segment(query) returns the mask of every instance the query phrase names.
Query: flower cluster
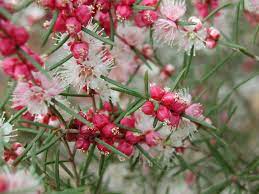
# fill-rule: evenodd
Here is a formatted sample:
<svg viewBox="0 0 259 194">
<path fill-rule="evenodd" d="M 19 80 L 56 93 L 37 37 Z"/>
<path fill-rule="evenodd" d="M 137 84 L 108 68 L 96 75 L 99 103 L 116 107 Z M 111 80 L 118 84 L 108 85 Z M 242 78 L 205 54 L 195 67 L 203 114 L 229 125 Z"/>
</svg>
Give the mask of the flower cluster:
<svg viewBox="0 0 259 194">
<path fill-rule="evenodd" d="M 138 143 L 143 143 L 151 147 L 156 145 L 159 143 L 160 137 L 159 133 L 152 130 L 145 131 L 137 130 L 137 133 L 135 128 L 139 122 L 145 122 L 142 120 L 138 120 L 136 116 L 133 115 L 128 117 L 122 118 L 118 125 L 113 115 L 117 113 L 118 109 L 114 106 L 109 103 L 110 102 L 105 102 L 103 108 L 95 112 L 90 108 L 86 114 L 79 112 L 84 118 L 92 124 L 92 128 L 78 120 L 75 120 L 74 127 L 79 131 L 77 135 L 72 133 L 68 134 L 68 139 L 76 142 L 76 147 L 86 152 L 91 144 L 97 144 L 97 147 L 100 152 L 106 155 L 112 152 L 107 147 L 100 143 L 96 142 L 96 138 L 98 138 L 107 144 L 114 146 L 118 150 L 125 154 L 125 155 L 132 156 L 135 150 L 134 145 Z"/>
<path fill-rule="evenodd" d="M 202 117 L 203 110 L 202 106 L 199 104 L 191 104 L 191 98 L 190 94 L 188 94 L 186 90 L 181 90 L 178 92 L 174 92 L 168 91 L 164 89 L 157 85 L 152 85 L 150 88 L 150 94 L 151 100 L 146 101 L 142 108 L 142 112 L 146 114 L 146 115 L 150 115 L 153 116 L 160 121 L 166 123 L 170 126 L 174 128 L 177 128 L 181 119 L 181 118 L 184 113 L 191 116 L 198 118 Z"/>
<path fill-rule="evenodd" d="M 9 21 L 2 18 L 0 18 L 0 27 L 1 31 L 0 36 L 0 52 L 3 56 L 7 57 L 2 61 L 1 66 L 6 74 L 14 78 L 15 79 L 21 79 L 19 78 L 30 79 L 31 77 L 31 72 L 34 71 L 38 71 L 33 65 L 33 64 L 20 54 L 21 50 L 25 52 L 41 65 L 43 65 L 43 63 L 39 56 L 31 50 L 25 45 L 29 38 L 29 35 L 27 31 L 22 27 L 18 27 Z M 16 54 L 15 53 L 20 57 L 16 58 L 18 57 L 11 57 L 10 55 Z"/>
<path fill-rule="evenodd" d="M 154 24 L 154 38 L 158 41 L 167 44 L 172 47 L 175 43 L 181 49 L 185 51 L 189 54 L 193 46 L 195 50 L 199 50 L 205 47 L 209 48 L 213 48 L 217 45 L 216 43 L 220 36 L 219 31 L 213 28 L 214 32 L 217 31 L 217 38 L 213 37 L 211 40 L 211 28 L 206 28 L 200 19 L 192 15 L 187 21 L 187 25 L 182 19 L 186 11 L 185 1 L 181 0 L 176 0 L 172 1 L 168 0 L 162 0 L 160 8 L 160 16 Z"/>
</svg>

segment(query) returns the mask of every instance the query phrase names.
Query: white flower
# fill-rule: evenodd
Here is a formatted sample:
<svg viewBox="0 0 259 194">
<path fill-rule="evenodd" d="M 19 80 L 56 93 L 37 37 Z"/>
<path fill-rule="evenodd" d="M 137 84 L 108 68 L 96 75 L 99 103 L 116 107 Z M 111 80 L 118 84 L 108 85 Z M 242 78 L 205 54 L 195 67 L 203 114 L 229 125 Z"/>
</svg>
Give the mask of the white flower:
<svg viewBox="0 0 259 194">
<path fill-rule="evenodd" d="M 190 54 L 192 47 L 194 47 L 194 53 L 193 53 L 195 56 L 195 52 L 196 50 L 200 50 L 204 48 L 205 48 L 205 44 L 206 34 L 207 34 L 206 29 L 202 29 L 198 31 L 197 32 L 192 30 L 188 30 L 186 27 L 187 31 L 182 31 L 179 36 L 177 46 L 178 44 L 178 48 L 187 52 L 187 54 Z"/>
<path fill-rule="evenodd" d="M 184 118 L 182 118 L 177 129 L 171 134 L 170 138 L 173 146 L 177 147 L 181 147 L 183 144 L 183 140 L 187 139 L 188 138 L 192 138 L 195 132 L 197 132 L 197 128 L 196 124 L 195 124 L 189 120 Z"/>
<path fill-rule="evenodd" d="M 154 118 L 150 116 L 145 114 L 142 111 L 138 111 L 134 113 L 134 116 L 136 120 L 135 126 L 138 130 L 139 129 L 144 132 L 150 130 L 154 129 L 153 128 L 153 122 Z"/>
<path fill-rule="evenodd" d="M 254 13 L 259 14 L 259 1 L 257 0 L 245 0 L 244 4 L 245 2 L 245 8 L 249 11 Z"/>
<path fill-rule="evenodd" d="M 61 80 L 61 85 L 65 88 L 69 86 L 75 87 L 80 92 L 82 88 L 86 87 L 88 92 L 90 88 L 94 90 L 100 94 L 101 98 L 107 100 L 111 99 L 112 101 L 116 100 L 113 97 L 112 93 L 109 88 L 108 83 L 103 80 L 100 76 L 108 76 L 110 71 L 114 65 L 114 60 L 108 50 L 104 48 L 104 44 L 99 40 L 85 33 L 82 36 L 82 40 L 88 43 L 89 49 L 88 55 L 86 60 L 79 63 L 74 57 L 64 63 L 58 70 L 56 73 L 58 78 Z M 102 35 L 102 30 L 98 30 L 98 24 L 93 24 L 91 19 L 86 28 L 98 34 L 98 35 Z"/>
<path fill-rule="evenodd" d="M 9 171 L 11 170 L 5 169 L 4 171 L 0 172 L 1 184 L 3 184 L 4 188 L 5 188 L 4 192 L 8 193 L 12 193 L 31 194 L 39 194 L 43 192 L 43 188 L 40 184 L 40 178 L 33 175 L 28 171 L 22 170 L 18 170 L 14 172 Z"/>
<path fill-rule="evenodd" d="M 4 117 L 5 113 L 4 112 L 0 118 L 0 141 L 3 141 L 5 143 L 9 142 L 10 136 L 9 136 L 12 131 L 12 125 L 10 123 L 6 122 L 5 123 L 5 119 Z"/>
<path fill-rule="evenodd" d="M 177 22 L 185 13 L 186 12 L 186 8 L 185 1 L 183 0 L 164 0 L 161 2 L 160 13 L 161 13 L 160 17 L 154 24 L 154 35 L 153 33 L 154 39 L 155 39 L 163 44 L 166 44 L 172 47 L 174 43 L 176 38 L 178 37 L 180 32 L 178 27 Z"/>
<path fill-rule="evenodd" d="M 55 97 L 60 93 L 64 90 L 63 89 L 60 85 L 59 81 L 55 78 L 49 79 L 41 73 L 39 72 L 33 72 L 32 74 L 34 78 L 35 82 L 32 82 L 18 81 L 17 85 L 13 93 L 13 107 L 27 107 L 29 112 L 32 114 L 47 114 L 48 110 L 48 103 L 50 103 L 51 99 Z"/>
</svg>

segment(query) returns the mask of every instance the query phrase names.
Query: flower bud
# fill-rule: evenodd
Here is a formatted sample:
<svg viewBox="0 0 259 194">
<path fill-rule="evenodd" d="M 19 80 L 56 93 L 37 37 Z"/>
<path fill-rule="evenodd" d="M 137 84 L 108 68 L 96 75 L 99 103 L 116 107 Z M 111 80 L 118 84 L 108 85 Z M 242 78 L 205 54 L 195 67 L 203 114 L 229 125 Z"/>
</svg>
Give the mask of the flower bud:
<svg viewBox="0 0 259 194">
<path fill-rule="evenodd" d="M 14 40 L 7 38 L 4 38 L 0 39 L 0 52 L 3 56 L 7 56 L 15 53 L 16 49 L 16 46 Z"/>
<path fill-rule="evenodd" d="M 82 24 L 85 25 L 83 24 L 87 24 L 90 19 L 91 19 L 92 15 L 91 11 L 89 7 L 85 5 L 82 5 L 76 9 L 75 12 L 76 19 Z"/>
<path fill-rule="evenodd" d="M 81 31 L 81 24 L 75 17 L 71 17 L 67 19 L 66 21 L 66 25 L 67 31 L 70 33 L 68 34 L 74 35 Z"/>
<path fill-rule="evenodd" d="M 59 119 L 55 116 L 51 116 L 49 119 L 48 125 L 52 126 L 56 128 L 60 127 L 60 123 Z"/>
<path fill-rule="evenodd" d="M 131 7 L 127 5 L 119 4 L 116 8 L 116 16 L 118 20 L 126 20 L 130 18 L 128 17 L 132 17 L 131 16 L 133 12 L 132 13 L 132 9 Z"/>
<path fill-rule="evenodd" d="M 112 138 L 118 136 L 120 134 L 119 127 L 118 127 L 114 124 L 112 123 L 110 123 L 106 125 L 102 128 L 101 133 L 104 137 L 108 138 Z"/>
<path fill-rule="evenodd" d="M 177 128 L 180 122 L 180 120 L 181 118 L 179 114 L 175 113 L 170 113 L 169 120 L 169 125 L 173 127 Z"/>
<path fill-rule="evenodd" d="M 210 49 L 212 49 L 216 47 L 217 43 L 216 41 L 210 38 L 209 37 L 206 41 L 206 47 Z"/>
<path fill-rule="evenodd" d="M 109 123 L 109 119 L 108 116 L 107 116 L 103 114 L 95 114 L 93 117 L 93 122 L 94 126 L 100 129 L 102 128 Z"/>
<path fill-rule="evenodd" d="M 127 131 L 125 135 L 125 137 L 126 141 L 130 143 L 131 144 L 135 144 L 140 142 L 142 138 L 142 136 L 135 134 L 131 131 Z"/>
<path fill-rule="evenodd" d="M 155 111 L 155 107 L 153 102 L 149 101 L 146 101 L 142 107 L 142 109 L 141 109 L 143 113 L 145 113 L 147 115 L 153 115 Z"/>
<path fill-rule="evenodd" d="M 56 21 L 54 26 L 53 29 L 54 32 L 65 32 L 66 30 L 66 21 L 63 15 L 61 14 L 59 14 Z"/>
<path fill-rule="evenodd" d="M 119 142 L 119 146 L 118 144 L 117 149 L 123 153 L 128 156 L 131 156 L 133 154 L 134 150 L 134 149 L 133 145 L 129 143 L 124 140 L 122 140 Z"/>
<path fill-rule="evenodd" d="M 172 105 L 175 101 L 175 94 L 171 92 L 166 92 L 163 96 L 161 100 L 161 103 L 166 106 L 168 107 L 172 106 Z"/>
<path fill-rule="evenodd" d="M 212 27 L 211 26 L 208 30 L 208 34 L 212 39 L 216 41 L 217 40 L 220 38 L 220 33 L 216 28 Z"/>
<path fill-rule="evenodd" d="M 194 23 L 194 25 L 190 25 L 191 29 L 192 27 L 194 31 L 198 31 L 202 29 L 203 25 L 200 19 L 194 16 L 190 17 L 188 20 L 188 22 L 193 23 Z"/>
<path fill-rule="evenodd" d="M 160 105 L 156 113 L 156 116 L 158 120 L 162 122 L 166 122 L 169 121 L 170 112 L 168 108 L 162 105 Z"/>
<path fill-rule="evenodd" d="M 199 103 L 196 103 L 192 104 L 188 107 L 186 108 L 185 113 L 186 114 L 193 117 L 200 118 L 198 117 L 202 116 L 203 112 L 203 108 L 201 104 Z"/>
<path fill-rule="evenodd" d="M 153 98 L 155 100 L 160 101 L 165 93 L 165 91 L 159 86 L 155 85 L 151 85 L 150 90 L 150 94 L 151 98 Z"/>
<path fill-rule="evenodd" d="M 143 10 L 145 11 L 141 11 L 140 13 L 142 17 L 142 20 L 145 25 L 145 26 L 149 26 L 153 24 L 158 18 L 158 15 L 156 11 L 150 10 Z"/>
<path fill-rule="evenodd" d="M 96 5 L 97 9 L 104 13 L 106 13 L 110 10 L 111 6 L 111 4 L 110 0 L 97 0 L 96 3 Z"/>
<path fill-rule="evenodd" d="M 161 137 L 159 133 L 155 131 L 149 131 L 145 136 L 145 142 L 148 146 L 152 147 L 157 145 L 161 140 Z"/>
<path fill-rule="evenodd" d="M 134 128 L 135 127 L 135 123 L 136 121 L 134 117 L 132 116 L 130 117 L 124 117 L 120 122 L 120 124 L 126 127 L 130 128 Z"/>
<path fill-rule="evenodd" d="M 89 49 L 89 44 L 86 42 L 75 42 L 77 43 L 73 43 L 70 48 L 71 51 L 75 59 L 77 59 L 81 61 L 87 60 L 86 59 L 88 55 Z"/>
</svg>

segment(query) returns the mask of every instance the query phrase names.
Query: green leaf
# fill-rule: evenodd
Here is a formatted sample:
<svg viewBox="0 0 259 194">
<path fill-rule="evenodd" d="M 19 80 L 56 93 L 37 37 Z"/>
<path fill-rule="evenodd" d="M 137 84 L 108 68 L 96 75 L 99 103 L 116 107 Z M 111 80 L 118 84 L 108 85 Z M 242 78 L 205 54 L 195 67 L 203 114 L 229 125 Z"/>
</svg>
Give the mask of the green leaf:
<svg viewBox="0 0 259 194">
<path fill-rule="evenodd" d="M 215 65 L 214 66 L 209 72 L 202 76 L 201 80 L 200 81 L 201 83 L 209 79 L 212 75 L 216 73 L 219 68 L 220 68 L 225 64 L 234 56 L 234 52 L 233 52 L 230 54 L 225 58 L 221 61 Z"/>
<path fill-rule="evenodd" d="M 151 70 L 152 70 L 152 68 L 148 62 L 145 57 L 142 53 L 143 52 L 140 52 L 137 48 L 133 47 L 131 47 L 131 50 L 139 57 L 142 62 L 144 62 L 145 65 Z"/>
<path fill-rule="evenodd" d="M 39 63 L 26 52 L 22 49 L 21 48 L 17 49 L 19 50 L 19 53 L 25 57 L 25 59 L 32 63 L 33 66 L 42 73 L 48 78 L 50 79 L 50 75 L 49 74 Z"/>
<path fill-rule="evenodd" d="M 65 105 L 58 101 L 54 99 L 53 100 L 54 104 L 55 104 L 63 110 L 69 114 L 85 124 L 89 126 L 91 126 L 93 125 L 84 118 L 77 113 L 75 112 L 71 109 L 65 106 Z"/>
<path fill-rule="evenodd" d="M 203 19 L 203 22 L 205 22 L 211 18 L 220 11 L 220 10 L 230 6 L 234 4 L 231 3 L 227 3 L 223 4 L 222 6 L 220 6 L 212 11 L 207 17 Z"/>
<path fill-rule="evenodd" d="M 255 44 L 257 39 L 257 37 L 259 30 L 259 24 L 258 24 L 256 29 L 255 32 L 253 39 L 253 44 Z"/>
<path fill-rule="evenodd" d="M 55 64 L 53 64 L 50 68 L 49 66 L 49 71 L 51 71 L 55 69 L 63 64 L 73 57 L 73 56 L 74 55 L 70 54 Z"/>
<path fill-rule="evenodd" d="M 92 97 L 90 95 L 86 94 L 79 94 L 65 93 L 60 93 L 59 95 L 63 96 L 74 97 Z"/>
<path fill-rule="evenodd" d="M 225 180 L 219 183 L 213 185 L 209 187 L 203 192 L 201 193 L 204 194 L 217 194 L 221 193 L 222 189 L 223 190 L 232 183 L 228 178 L 227 180 Z"/>
<path fill-rule="evenodd" d="M 53 45 L 55 46 L 49 49 L 51 50 L 47 51 L 46 55 L 48 56 L 55 52 L 57 50 L 61 47 L 62 47 L 63 44 L 68 40 L 70 36 L 68 35 L 66 35 L 62 40 L 57 43 L 57 45 Z"/>
<path fill-rule="evenodd" d="M 171 88 L 170 89 L 171 91 L 175 90 L 178 85 L 182 79 L 185 73 L 186 69 L 185 67 L 184 69 L 182 69 L 180 73 L 178 75 L 174 81 L 174 82 Z"/>
<path fill-rule="evenodd" d="M 148 71 L 146 71 L 144 77 L 144 81 L 145 91 L 145 95 L 148 99 L 150 95 L 149 94 L 149 82 Z"/>
<path fill-rule="evenodd" d="M 108 82 L 109 83 L 118 87 L 120 88 L 111 88 L 114 90 L 129 94 L 130 95 L 137 96 L 135 97 L 145 98 L 142 94 L 137 91 L 133 90 L 126 86 L 121 84 L 121 83 L 118 82 L 102 75 L 101 78 Z"/>
<path fill-rule="evenodd" d="M 41 137 L 44 133 L 45 131 L 45 129 L 41 129 L 38 133 L 37 136 L 35 136 L 32 140 L 30 144 L 28 144 L 28 145 L 20 156 L 17 157 L 13 163 L 13 166 L 17 166 L 20 162 L 26 155 L 32 147 L 34 143 L 36 143 Z"/>
<path fill-rule="evenodd" d="M 232 88 L 232 89 L 222 100 L 219 104 L 218 107 L 221 107 L 226 103 L 233 93 L 234 92 L 240 87 L 255 77 L 259 75 L 259 72 L 256 72 L 250 76 L 246 79 L 237 84 L 236 86 Z"/>
<path fill-rule="evenodd" d="M 117 126 L 123 129 L 127 129 L 126 130 L 138 133 L 143 133 L 143 131 L 139 129 L 135 128 L 130 128 L 120 124 L 117 124 Z"/>
<path fill-rule="evenodd" d="M 55 168 L 55 178 L 56 182 L 57 190 L 60 190 L 60 182 L 59 167 L 59 156 L 60 150 L 58 149 L 56 153 Z"/>
<path fill-rule="evenodd" d="M 238 43 L 239 29 L 239 21 L 241 9 L 241 1 L 243 0 L 240 0 L 237 5 L 236 10 L 236 19 L 234 23 L 234 39 L 236 43 Z"/>
<path fill-rule="evenodd" d="M 133 7 L 133 9 L 138 11 L 145 10 L 156 10 L 156 8 L 152 6 L 150 6 L 138 5 L 134 4 Z"/>
<path fill-rule="evenodd" d="M 211 125 L 208 123 L 202 120 L 198 119 L 194 117 L 192 117 L 188 115 L 184 114 L 183 117 L 184 117 L 195 123 L 199 124 L 204 127 L 215 130 L 220 130 L 215 127 L 216 126 Z"/>
<path fill-rule="evenodd" d="M 20 0 L 20 3 L 19 1 L 20 4 L 17 4 L 19 5 L 14 8 L 15 12 L 21 11 L 22 10 L 26 8 L 32 3 L 35 1 L 33 0 L 26 0 L 24 1 Z"/>
<path fill-rule="evenodd" d="M 12 114 L 11 118 L 6 122 L 11 123 L 14 121 L 27 111 L 27 108 L 24 108 L 20 110 L 13 115 Z"/>
<path fill-rule="evenodd" d="M 82 177 L 84 177 L 86 176 L 88 169 L 93 157 L 95 148 L 97 146 L 94 144 L 92 145 L 91 146 L 89 153 L 88 151 L 87 157 L 85 161 L 85 162 L 82 173 Z M 85 183 L 85 179 L 83 178 L 81 180 L 81 184 L 84 184 Z"/>
<path fill-rule="evenodd" d="M 1 7 L 0 8 L 0 15 L 1 15 L 6 18 L 6 19 L 11 20 L 12 16 L 9 12 L 9 10 L 8 12 L 5 8 Z"/>
<path fill-rule="evenodd" d="M 101 36 L 90 30 L 86 28 L 82 28 L 82 32 L 83 31 L 88 34 L 101 41 L 109 45 L 112 45 L 113 47 L 114 43 L 114 42 L 107 38 Z"/>
<path fill-rule="evenodd" d="M 143 95 L 135 91 L 130 89 L 126 89 L 115 87 L 110 87 L 110 89 L 116 91 L 130 95 L 136 97 L 141 98 L 145 98 Z"/>
<path fill-rule="evenodd" d="M 111 10 L 109 11 L 110 25 L 110 38 L 112 42 L 114 42 L 115 32 L 115 28 L 113 19 Z M 112 50 L 113 46 L 113 44 L 111 47 Z"/>
<path fill-rule="evenodd" d="M 49 27 L 47 31 L 44 35 L 43 40 L 41 47 L 43 47 L 47 42 L 49 37 L 53 30 L 53 28 L 55 24 L 58 17 L 59 11 L 57 10 L 55 10 L 53 14 L 53 18 L 52 19 Z"/>
<path fill-rule="evenodd" d="M 33 125 L 37 127 L 41 127 L 49 129 L 55 129 L 57 128 L 46 124 L 41 123 L 28 120 L 20 120 L 17 122 L 22 123 L 27 123 Z"/>
<path fill-rule="evenodd" d="M 6 90 L 4 92 L 4 96 L 1 100 L 0 107 L 0 112 L 3 108 L 4 110 L 5 105 L 8 103 L 11 98 L 10 98 L 14 89 L 15 85 L 14 82 L 11 82 L 10 86 L 9 83 L 7 88 L 6 86 Z"/>
<path fill-rule="evenodd" d="M 124 158 L 128 159 L 129 157 L 123 153 L 118 150 L 114 147 L 105 142 L 98 138 L 95 138 L 95 141 L 100 144 L 104 146 L 108 149 L 112 151 L 114 153 L 118 155 L 123 157 Z"/>
<path fill-rule="evenodd" d="M 142 99 L 138 99 L 136 100 L 131 104 L 128 106 L 126 111 L 122 112 L 121 113 L 115 120 L 114 122 L 118 124 L 123 117 L 124 119 L 124 117 L 127 113 L 128 112 L 138 104 L 142 101 Z"/>
<path fill-rule="evenodd" d="M 184 73 L 184 78 L 186 78 L 190 70 L 191 65 L 193 56 L 194 54 L 194 48 L 195 50 L 194 46 L 194 44 L 191 49 L 190 54 L 188 57 L 188 60 L 185 68 L 184 69 L 186 68 L 185 75 Z"/>
<path fill-rule="evenodd" d="M 149 154 L 149 153 L 144 150 L 139 144 L 136 144 L 135 146 L 148 160 L 154 165 L 160 169 L 162 169 L 161 165 L 155 160 L 157 159 L 152 158 Z"/>
<path fill-rule="evenodd" d="M 125 115 L 125 116 L 129 116 L 130 115 L 134 112 L 138 110 L 140 108 L 141 108 L 146 101 L 147 100 L 143 99 L 133 107 L 126 112 Z"/>
</svg>

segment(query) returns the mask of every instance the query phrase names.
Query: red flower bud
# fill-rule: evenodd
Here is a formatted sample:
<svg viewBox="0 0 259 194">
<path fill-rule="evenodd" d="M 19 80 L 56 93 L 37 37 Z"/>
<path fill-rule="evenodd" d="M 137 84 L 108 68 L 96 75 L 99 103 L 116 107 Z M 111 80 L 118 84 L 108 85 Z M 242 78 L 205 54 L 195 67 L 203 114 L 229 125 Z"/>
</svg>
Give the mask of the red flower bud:
<svg viewBox="0 0 259 194">
<path fill-rule="evenodd" d="M 165 91 L 159 86 L 155 85 L 151 85 L 150 90 L 150 94 L 151 98 L 156 99 L 154 100 L 160 101 L 165 93 Z"/>
<path fill-rule="evenodd" d="M 108 116 L 107 116 L 103 114 L 95 114 L 93 117 L 93 122 L 94 126 L 100 129 L 102 128 L 109 123 L 109 119 Z"/>
<path fill-rule="evenodd" d="M 133 12 L 132 13 L 132 9 L 131 7 L 127 5 L 119 4 L 116 8 L 116 15 L 118 20 L 126 20 L 130 18 Z"/>
<path fill-rule="evenodd" d="M 167 121 L 165 122 L 169 121 L 169 119 L 170 113 L 168 108 L 162 105 L 160 105 L 157 111 L 156 116 L 159 121 L 163 122 Z"/>
<path fill-rule="evenodd" d="M 89 7 L 85 5 L 82 5 L 75 10 L 75 15 L 78 21 L 82 24 L 87 24 L 90 19 L 92 16 L 92 15 L 91 11 Z"/>
<path fill-rule="evenodd" d="M 119 146 L 118 144 L 117 149 L 123 153 L 128 156 L 132 155 L 134 151 L 134 149 L 133 145 L 129 143 L 124 140 L 122 140 L 119 142 Z"/>
<path fill-rule="evenodd" d="M 104 134 L 104 137 L 108 138 L 112 138 L 118 136 L 120 134 L 119 127 L 118 127 L 114 124 L 112 123 L 110 123 L 106 125 L 102 128 L 101 133 L 103 136 Z"/>
<path fill-rule="evenodd" d="M 67 19 L 66 21 L 66 25 L 67 31 L 70 33 L 68 34 L 74 35 L 81 31 L 81 24 L 75 17 L 71 17 Z"/>
<path fill-rule="evenodd" d="M 155 131 L 152 131 L 148 132 L 145 136 L 145 142 L 148 146 L 152 147 L 157 145 L 161 140 L 161 137 L 159 133 Z"/>
<path fill-rule="evenodd" d="M 153 115 L 155 111 L 154 112 L 155 108 L 154 103 L 150 101 L 146 101 L 142 107 L 142 109 L 141 109 L 143 113 L 145 113 L 147 115 Z"/>
</svg>

